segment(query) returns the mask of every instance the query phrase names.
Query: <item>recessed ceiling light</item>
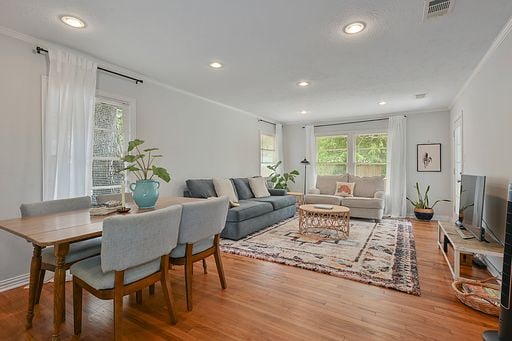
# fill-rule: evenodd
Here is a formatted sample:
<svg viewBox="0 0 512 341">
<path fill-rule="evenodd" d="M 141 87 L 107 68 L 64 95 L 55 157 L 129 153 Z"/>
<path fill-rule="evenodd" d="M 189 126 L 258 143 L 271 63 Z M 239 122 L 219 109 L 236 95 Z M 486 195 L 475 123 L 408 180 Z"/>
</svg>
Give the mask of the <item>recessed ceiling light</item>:
<svg viewBox="0 0 512 341">
<path fill-rule="evenodd" d="M 380 104 L 378 105 L 384 105 L 388 103 L 386 101 L 382 101 L 378 103 Z"/>
<path fill-rule="evenodd" d="M 306 81 L 301 81 L 296 84 L 301 87 L 306 87 L 310 85 L 310 82 Z"/>
<path fill-rule="evenodd" d="M 209 66 L 215 69 L 219 69 L 223 67 L 223 64 L 219 62 L 213 62 L 209 64 Z"/>
<path fill-rule="evenodd" d="M 299 113 L 304 115 L 308 113 L 308 111 L 304 110 L 300 111 L 301 112 Z"/>
<path fill-rule="evenodd" d="M 68 15 L 62 15 L 61 17 L 60 15 L 60 20 L 65 24 L 74 28 L 85 28 L 86 24 L 84 21 L 77 17 L 72 16 Z"/>
<path fill-rule="evenodd" d="M 354 22 L 345 26 L 343 30 L 344 30 L 345 33 L 350 34 L 354 34 L 362 32 L 365 29 L 366 25 L 364 22 Z"/>
</svg>

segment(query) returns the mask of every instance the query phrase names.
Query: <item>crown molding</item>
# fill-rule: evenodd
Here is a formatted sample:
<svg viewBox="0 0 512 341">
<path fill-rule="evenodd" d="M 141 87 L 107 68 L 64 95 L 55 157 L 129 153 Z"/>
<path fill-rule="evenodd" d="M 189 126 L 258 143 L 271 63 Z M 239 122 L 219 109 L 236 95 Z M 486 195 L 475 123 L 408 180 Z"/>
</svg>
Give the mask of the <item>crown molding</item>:
<svg viewBox="0 0 512 341">
<path fill-rule="evenodd" d="M 474 78 L 478 74 L 482 68 L 487 62 L 494 54 L 508 36 L 512 30 L 512 17 L 510 17 L 508 21 L 493 42 L 488 50 L 479 62 L 476 67 L 452 100 L 448 110 L 451 110 Z"/>
<path fill-rule="evenodd" d="M 34 45 L 43 45 L 46 47 L 50 46 L 61 48 L 71 52 L 76 53 L 91 59 L 105 67 L 114 71 L 127 74 L 139 78 L 143 78 L 145 83 L 150 83 L 184 95 L 198 99 L 221 107 L 247 115 L 257 119 L 262 118 L 269 120 L 269 119 L 245 110 L 205 97 L 179 88 L 174 86 L 160 81 L 148 76 L 118 65 L 112 64 L 100 58 L 82 51 L 41 39 L 22 33 L 0 25 L 0 34 Z"/>
</svg>

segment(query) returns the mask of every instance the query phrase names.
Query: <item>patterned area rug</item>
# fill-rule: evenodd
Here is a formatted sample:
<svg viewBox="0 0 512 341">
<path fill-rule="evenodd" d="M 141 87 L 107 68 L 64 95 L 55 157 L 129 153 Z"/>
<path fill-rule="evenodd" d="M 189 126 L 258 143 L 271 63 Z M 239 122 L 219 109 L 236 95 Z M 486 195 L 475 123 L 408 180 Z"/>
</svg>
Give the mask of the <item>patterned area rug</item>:
<svg viewBox="0 0 512 341">
<path fill-rule="evenodd" d="M 328 237 L 334 237 L 334 232 L 322 229 L 309 229 L 308 234 L 302 235 L 298 233 L 298 218 L 293 218 L 287 221 L 266 228 L 238 241 L 222 240 L 221 245 L 224 252 L 270 261 L 337 276 L 374 285 L 393 289 L 415 295 L 420 295 L 419 279 L 416 262 L 416 254 L 414 238 L 411 223 L 407 221 L 389 219 L 385 219 L 380 223 L 354 219 L 350 221 L 350 234 L 348 240 L 335 240 Z"/>
</svg>

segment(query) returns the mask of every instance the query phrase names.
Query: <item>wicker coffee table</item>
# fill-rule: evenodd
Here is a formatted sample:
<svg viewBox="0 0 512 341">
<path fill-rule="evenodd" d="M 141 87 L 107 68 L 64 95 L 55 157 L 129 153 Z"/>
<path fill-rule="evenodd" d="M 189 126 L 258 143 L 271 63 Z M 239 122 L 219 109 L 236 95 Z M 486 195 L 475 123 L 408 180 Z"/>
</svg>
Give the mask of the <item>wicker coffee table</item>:
<svg viewBox="0 0 512 341">
<path fill-rule="evenodd" d="M 350 209 L 346 207 L 333 205 L 330 209 L 315 207 L 315 204 L 307 204 L 299 206 L 299 233 L 302 234 L 308 233 L 308 228 L 315 228 L 335 230 L 336 232 L 336 239 L 347 239 L 349 235 L 350 225 Z"/>
</svg>

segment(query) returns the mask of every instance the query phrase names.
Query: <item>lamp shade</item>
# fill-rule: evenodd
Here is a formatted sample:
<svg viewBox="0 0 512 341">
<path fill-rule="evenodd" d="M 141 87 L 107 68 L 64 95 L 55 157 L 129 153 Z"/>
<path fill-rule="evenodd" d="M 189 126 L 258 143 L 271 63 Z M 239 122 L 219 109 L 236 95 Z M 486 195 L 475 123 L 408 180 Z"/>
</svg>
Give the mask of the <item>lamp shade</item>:
<svg viewBox="0 0 512 341">
<path fill-rule="evenodd" d="M 310 163 L 305 157 L 300 163 L 305 165 L 309 165 Z"/>
</svg>

